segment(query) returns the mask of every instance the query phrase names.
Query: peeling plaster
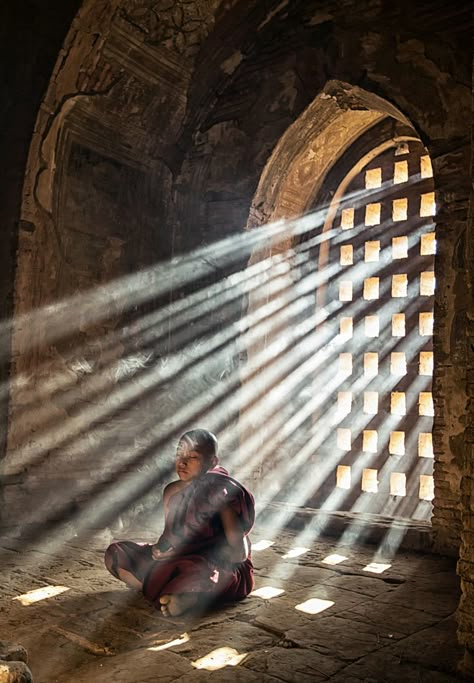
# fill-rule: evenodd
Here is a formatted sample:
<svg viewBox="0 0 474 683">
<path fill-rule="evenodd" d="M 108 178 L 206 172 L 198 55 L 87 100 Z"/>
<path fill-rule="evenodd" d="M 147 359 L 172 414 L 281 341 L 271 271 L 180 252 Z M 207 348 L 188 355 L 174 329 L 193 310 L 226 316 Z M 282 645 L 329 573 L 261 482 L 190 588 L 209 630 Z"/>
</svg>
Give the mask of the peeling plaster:
<svg viewBox="0 0 474 683">
<path fill-rule="evenodd" d="M 243 55 L 240 51 L 236 51 L 233 55 L 224 61 L 221 66 L 222 71 L 228 75 L 232 75 L 232 74 L 237 68 L 243 60 Z"/>
<path fill-rule="evenodd" d="M 282 84 L 282 88 L 278 96 L 272 104 L 269 111 L 273 112 L 281 108 L 283 109 L 292 110 L 294 107 L 295 101 L 298 95 L 298 91 L 295 85 L 297 77 L 293 70 L 288 70 L 280 77 L 279 82 Z"/>
<path fill-rule="evenodd" d="M 314 13 L 308 23 L 309 26 L 317 26 L 323 23 L 334 20 L 334 15 L 330 13 L 322 11 L 317 11 L 319 12 Z"/>
<path fill-rule="evenodd" d="M 54 175 L 56 167 L 56 155 L 58 144 L 58 139 L 62 124 L 66 116 L 80 97 L 76 95 L 71 97 L 65 101 L 60 111 L 55 117 L 41 145 L 40 154 L 43 166 L 39 171 L 36 177 L 34 193 L 35 198 L 40 206 L 51 215 L 52 211 L 52 204 Z"/>
</svg>

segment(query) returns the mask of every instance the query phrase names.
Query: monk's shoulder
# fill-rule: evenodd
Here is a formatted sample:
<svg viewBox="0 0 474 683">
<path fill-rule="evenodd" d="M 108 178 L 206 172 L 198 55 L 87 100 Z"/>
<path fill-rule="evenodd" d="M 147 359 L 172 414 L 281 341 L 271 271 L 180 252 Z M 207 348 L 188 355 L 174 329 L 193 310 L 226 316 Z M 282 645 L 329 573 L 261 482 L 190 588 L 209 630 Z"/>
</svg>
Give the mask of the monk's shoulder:
<svg viewBox="0 0 474 683">
<path fill-rule="evenodd" d="M 208 472 L 205 479 L 205 492 L 210 503 L 219 507 L 226 503 L 237 495 L 239 494 L 239 484 L 226 473 Z"/>
<path fill-rule="evenodd" d="M 218 471 L 209 471 L 206 476 L 208 478 L 209 486 L 217 492 L 222 492 L 226 495 L 239 495 L 241 492 L 246 490 L 242 483 L 233 477 L 229 475 L 227 471 L 223 470 L 222 472 Z"/>
</svg>

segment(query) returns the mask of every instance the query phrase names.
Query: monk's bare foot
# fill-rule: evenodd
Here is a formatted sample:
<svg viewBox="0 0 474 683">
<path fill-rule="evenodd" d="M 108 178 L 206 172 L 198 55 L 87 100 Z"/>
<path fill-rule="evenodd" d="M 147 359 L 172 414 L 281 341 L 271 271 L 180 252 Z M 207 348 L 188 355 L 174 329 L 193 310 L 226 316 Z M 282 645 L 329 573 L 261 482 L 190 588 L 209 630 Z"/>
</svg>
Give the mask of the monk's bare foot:
<svg viewBox="0 0 474 683">
<path fill-rule="evenodd" d="M 198 597 L 196 594 L 188 593 L 182 594 L 165 594 L 160 597 L 160 608 L 163 616 L 168 617 L 179 616 L 196 604 Z"/>
</svg>

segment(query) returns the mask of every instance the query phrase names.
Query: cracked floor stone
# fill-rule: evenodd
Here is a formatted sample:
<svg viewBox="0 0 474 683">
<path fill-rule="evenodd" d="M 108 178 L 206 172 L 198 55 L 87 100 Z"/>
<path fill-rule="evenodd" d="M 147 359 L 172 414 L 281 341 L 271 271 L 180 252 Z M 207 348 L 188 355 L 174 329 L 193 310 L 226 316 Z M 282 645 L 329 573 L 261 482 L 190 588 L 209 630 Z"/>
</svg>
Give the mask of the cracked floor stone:
<svg viewBox="0 0 474 683">
<path fill-rule="evenodd" d="M 10 540 L 0 544 L 1 598 L 0 639 L 23 646 L 28 652 L 28 662 L 35 683 L 148 683 L 197 683 L 211 680 L 215 683 L 306 683 L 324 681 L 339 683 L 419 681 L 446 683 L 462 680 L 456 669 L 463 653 L 456 640 L 455 613 L 461 596 L 453 559 L 405 551 L 393 557 L 379 558 L 376 546 L 339 546 L 337 540 L 317 539 L 305 550 L 298 549 L 298 536 L 290 531 L 281 531 L 270 546 L 258 551 L 258 542 L 270 538 L 270 529 L 256 528 L 253 535 L 256 582 L 256 592 L 240 603 L 215 608 L 204 615 L 166 619 L 137 592 L 127 590 L 104 570 L 102 552 L 111 540 L 110 533 L 101 533 L 87 539 L 75 539 L 57 552 L 49 552 L 47 547 L 23 549 L 20 543 Z M 42 595 L 39 590 L 54 586 Z"/>
</svg>

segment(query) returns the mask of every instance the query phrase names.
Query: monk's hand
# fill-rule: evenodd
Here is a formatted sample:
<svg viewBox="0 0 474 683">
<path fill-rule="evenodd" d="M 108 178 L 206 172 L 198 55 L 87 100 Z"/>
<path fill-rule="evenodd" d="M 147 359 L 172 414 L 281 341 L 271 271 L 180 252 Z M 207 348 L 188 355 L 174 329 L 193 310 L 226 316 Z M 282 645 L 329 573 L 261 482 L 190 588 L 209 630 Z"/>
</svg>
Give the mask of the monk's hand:
<svg viewBox="0 0 474 683">
<path fill-rule="evenodd" d="M 152 551 L 151 551 L 153 559 L 157 560 L 164 559 L 171 557 L 174 553 L 174 549 L 170 548 L 165 551 L 161 551 L 158 547 L 159 546 L 152 546 Z"/>
<path fill-rule="evenodd" d="M 237 558 L 232 548 L 227 545 L 220 548 L 220 556 L 223 561 L 230 565 L 240 564 L 241 560 L 239 556 Z"/>
</svg>

